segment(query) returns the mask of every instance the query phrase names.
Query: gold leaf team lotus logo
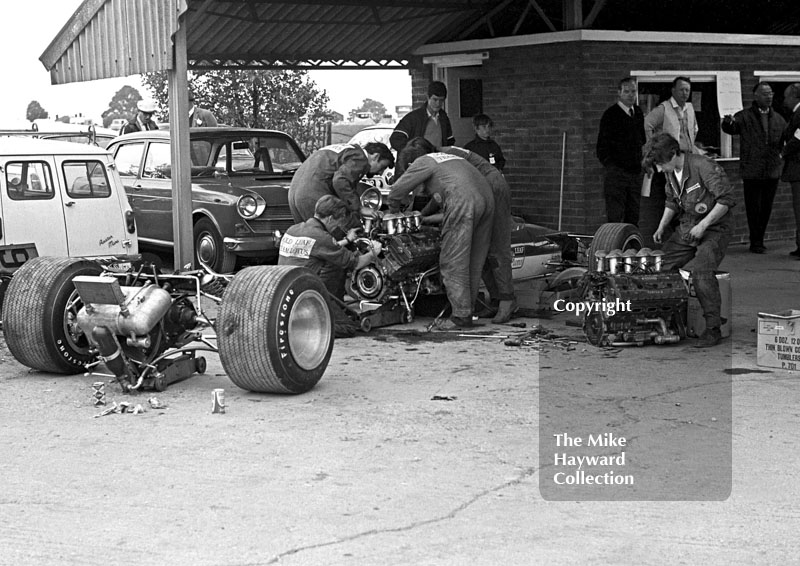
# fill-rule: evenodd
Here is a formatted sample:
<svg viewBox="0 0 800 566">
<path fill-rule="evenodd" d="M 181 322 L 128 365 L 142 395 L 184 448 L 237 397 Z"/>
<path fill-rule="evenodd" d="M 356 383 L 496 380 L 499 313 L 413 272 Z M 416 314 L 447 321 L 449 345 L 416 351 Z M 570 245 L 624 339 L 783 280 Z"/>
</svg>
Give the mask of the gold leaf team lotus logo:
<svg viewBox="0 0 800 566">
<path fill-rule="evenodd" d="M 695 207 L 695 212 L 699 214 L 703 214 L 707 212 L 708 208 L 708 206 L 704 203 L 698 203 Z"/>
</svg>

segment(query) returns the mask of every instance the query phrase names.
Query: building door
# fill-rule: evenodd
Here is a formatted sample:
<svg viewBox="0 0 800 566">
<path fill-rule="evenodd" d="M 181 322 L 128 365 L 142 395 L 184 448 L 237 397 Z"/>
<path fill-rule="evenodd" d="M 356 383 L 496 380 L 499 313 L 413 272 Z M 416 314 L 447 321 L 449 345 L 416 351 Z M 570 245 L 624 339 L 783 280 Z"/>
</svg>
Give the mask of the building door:
<svg viewBox="0 0 800 566">
<path fill-rule="evenodd" d="M 448 95 L 446 103 L 446 110 L 451 121 L 456 145 L 462 147 L 475 137 L 472 125 L 472 119 L 475 114 L 484 112 L 483 103 L 482 80 L 482 69 L 480 65 L 470 66 L 449 67 L 445 68 L 445 81 L 448 91 Z"/>
</svg>

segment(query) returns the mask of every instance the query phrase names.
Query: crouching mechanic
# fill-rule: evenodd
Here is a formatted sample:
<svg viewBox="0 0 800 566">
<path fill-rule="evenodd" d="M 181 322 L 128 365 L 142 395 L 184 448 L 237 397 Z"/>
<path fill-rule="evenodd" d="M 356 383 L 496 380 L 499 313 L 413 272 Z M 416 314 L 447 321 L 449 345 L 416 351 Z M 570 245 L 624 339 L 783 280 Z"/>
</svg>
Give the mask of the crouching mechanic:
<svg viewBox="0 0 800 566">
<path fill-rule="evenodd" d="M 474 152 L 460 147 L 451 146 L 441 148 L 440 152 L 464 158 L 484 176 L 491 186 L 495 207 L 488 255 L 482 273 L 482 278 L 490 296 L 490 303 L 481 311 L 475 314 L 481 317 L 493 317 L 492 323 L 507 323 L 518 308 L 514 292 L 512 271 L 511 224 L 511 198 L 508 184 L 500 171 L 481 156 Z M 398 156 L 396 172 L 402 172 L 407 166 L 409 161 L 413 162 L 418 156 L 435 152 L 436 148 L 426 138 L 418 137 L 410 140 L 406 146 Z M 427 217 L 438 208 L 438 203 L 433 198 L 422 214 Z"/>
<path fill-rule="evenodd" d="M 364 254 L 349 250 L 345 246 L 355 240 L 356 228 L 349 229 L 346 237 L 339 241 L 331 234 L 337 228 L 341 228 L 348 215 L 348 209 L 342 200 L 332 195 L 324 195 L 317 201 L 313 218 L 288 228 L 280 243 L 278 265 L 285 265 L 305 267 L 320 277 L 329 293 L 329 304 L 334 315 L 337 329 L 337 337 L 352 336 L 352 332 L 339 330 L 347 325 L 348 319 L 340 302 L 344 297 L 344 283 L 347 270 L 360 269 L 370 263 L 381 251 L 379 247 Z"/>
<path fill-rule="evenodd" d="M 663 246 L 663 265 L 666 270 L 680 268 L 690 271 L 697 297 L 703 311 L 706 328 L 695 347 L 709 347 L 717 345 L 721 339 L 721 296 L 715 272 L 723 259 L 730 239 L 732 218 L 729 210 L 735 203 L 732 194 L 732 187 L 721 167 L 712 160 L 702 155 L 683 152 L 677 140 L 669 134 L 663 132 L 653 136 L 645 146 L 643 165 L 647 169 L 653 168 L 664 172 L 667 180 L 665 209 L 659 225 L 653 237 L 656 243 L 661 243 L 664 233 L 673 218 L 678 217 L 680 223 L 678 228 Z"/>
<path fill-rule="evenodd" d="M 441 249 L 439 259 L 440 270 L 447 296 L 452 308 L 452 316 L 443 327 L 447 328 L 472 326 L 472 313 L 490 243 L 494 210 L 494 200 L 489 183 L 479 171 L 462 157 L 439 152 L 418 156 L 394 183 L 388 198 L 389 210 L 393 213 L 399 211 L 406 197 L 419 185 L 423 185 L 428 193 L 442 204 L 443 212 Z"/>
<path fill-rule="evenodd" d="M 289 206 L 295 222 L 299 223 L 311 219 L 315 214 L 315 207 L 321 196 L 328 195 L 336 196 L 343 201 L 348 211 L 347 228 L 360 227 L 362 215 L 369 217 L 374 217 L 377 212 L 367 207 L 362 208 L 356 188 L 359 181 L 367 174 L 381 174 L 386 168 L 394 167 L 394 156 L 385 144 L 373 142 L 361 146 L 351 144 L 337 144 L 324 147 L 318 150 L 305 160 L 294 174 L 288 194 Z"/>
</svg>

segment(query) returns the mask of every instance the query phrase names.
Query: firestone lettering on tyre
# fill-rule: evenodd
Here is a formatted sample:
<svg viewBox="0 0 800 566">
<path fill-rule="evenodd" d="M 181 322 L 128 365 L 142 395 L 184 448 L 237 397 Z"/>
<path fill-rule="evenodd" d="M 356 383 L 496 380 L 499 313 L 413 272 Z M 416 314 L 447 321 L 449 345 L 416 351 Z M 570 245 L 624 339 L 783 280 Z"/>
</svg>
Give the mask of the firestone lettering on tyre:
<svg viewBox="0 0 800 566">
<path fill-rule="evenodd" d="M 56 342 L 59 351 L 64 358 L 71 363 L 75 365 L 84 365 L 84 361 L 77 358 L 68 350 L 63 340 L 59 339 Z"/>
<path fill-rule="evenodd" d="M 278 331 L 278 348 L 281 359 L 285 358 L 290 355 L 288 340 L 288 327 L 287 325 L 289 313 L 295 297 L 295 293 L 293 289 L 289 289 L 284 298 L 279 313 L 279 327 L 282 327 L 286 328 Z"/>
</svg>

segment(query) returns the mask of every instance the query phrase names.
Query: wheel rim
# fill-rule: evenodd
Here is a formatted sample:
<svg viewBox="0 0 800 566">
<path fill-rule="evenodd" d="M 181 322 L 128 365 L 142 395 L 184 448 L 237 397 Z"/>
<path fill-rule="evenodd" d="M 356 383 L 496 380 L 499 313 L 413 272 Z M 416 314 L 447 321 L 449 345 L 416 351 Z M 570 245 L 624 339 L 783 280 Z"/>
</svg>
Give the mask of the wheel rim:
<svg viewBox="0 0 800 566">
<path fill-rule="evenodd" d="M 207 266 L 212 267 L 216 264 L 219 252 L 216 241 L 211 233 L 203 231 L 198 237 L 196 244 L 198 259 L 201 263 Z"/>
<path fill-rule="evenodd" d="M 590 343 L 595 346 L 602 346 L 606 336 L 606 329 L 604 317 L 602 314 L 594 313 L 587 317 L 584 323 L 584 331 Z"/>
<path fill-rule="evenodd" d="M 306 290 L 299 295 L 291 311 L 288 327 L 288 335 L 289 347 L 293 357 L 298 366 L 305 370 L 314 370 L 322 363 L 326 356 L 331 339 L 331 317 L 325 298 L 318 292 L 311 290 Z"/>
<path fill-rule="evenodd" d="M 76 289 L 70 295 L 66 304 L 63 320 L 63 328 L 67 343 L 74 351 L 83 355 L 89 355 L 90 344 L 86 335 L 77 322 L 77 316 L 83 304 Z"/>
</svg>

